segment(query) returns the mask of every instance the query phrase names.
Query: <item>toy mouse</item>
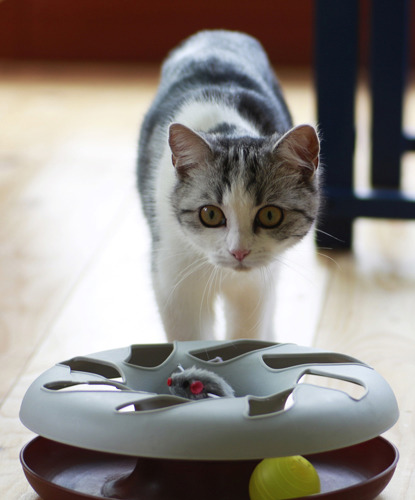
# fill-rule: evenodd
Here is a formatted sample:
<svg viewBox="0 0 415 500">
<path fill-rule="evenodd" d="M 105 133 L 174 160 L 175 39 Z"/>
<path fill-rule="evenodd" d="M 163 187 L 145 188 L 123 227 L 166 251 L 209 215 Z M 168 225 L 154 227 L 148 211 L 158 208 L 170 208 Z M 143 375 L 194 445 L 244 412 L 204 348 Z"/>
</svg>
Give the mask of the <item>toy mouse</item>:
<svg viewBox="0 0 415 500">
<path fill-rule="evenodd" d="M 189 399 L 196 400 L 214 397 L 234 397 L 234 391 L 230 385 L 221 377 L 215 373 L 208 370 L 200 369 L 195 367 L 184 369 L 179 365 L 179 371 L 172 374 L 167 381 L 171 394 Z"/>
</svg>

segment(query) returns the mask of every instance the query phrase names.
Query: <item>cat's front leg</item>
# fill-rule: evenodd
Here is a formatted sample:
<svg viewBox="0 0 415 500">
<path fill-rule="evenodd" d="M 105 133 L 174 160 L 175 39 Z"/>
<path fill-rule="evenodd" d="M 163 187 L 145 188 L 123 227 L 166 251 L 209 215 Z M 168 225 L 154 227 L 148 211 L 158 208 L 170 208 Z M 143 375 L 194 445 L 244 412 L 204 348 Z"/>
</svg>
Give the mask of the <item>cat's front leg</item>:
<svg viewBox="0 0 415 500">
<path fill-rule="evenodd" d="M 182 341 L 212 339 L 214 324 L 214 302 L 216 295 L 216 288 L 214 270 L 210 264 L 203 258 L 186 260 L 166 258 L 158 261 L 157 271 L 153 273 L 153 279 L 157 302 L 165 331 L 169 341 L 177 340 Z"/>
<path fill-rule="evenodd" d="M 276 302 L 276 296 L 274 279 L 271 273 L 264 272 L 258 270 L 249 272 L 245 274 L 240 273 L 225 282 L 223 288 L 223 293 L 227 333 L 227 339 L 250 338 L 274 341 L 274 314 Z"/>
</svg>

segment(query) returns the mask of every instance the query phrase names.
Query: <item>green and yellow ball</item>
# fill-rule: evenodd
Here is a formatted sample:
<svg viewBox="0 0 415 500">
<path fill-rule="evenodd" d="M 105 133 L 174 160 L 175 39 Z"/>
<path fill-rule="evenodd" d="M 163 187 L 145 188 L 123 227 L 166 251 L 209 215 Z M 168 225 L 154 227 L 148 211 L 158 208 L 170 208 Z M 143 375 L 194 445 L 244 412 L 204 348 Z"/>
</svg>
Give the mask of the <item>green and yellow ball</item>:
<svg viewBox="0 0 415 500">
<path fill-rule="evenodd" d="M 250 500 L 286 500 L 316 494 L 320 492 L 320 480 L 317 471 L 310 462 L 301 456 L 292 456 L 288 457 L 268 458 L 261 461 L 254 470 L 251 476 L 249 486 Z"/>
</svg>

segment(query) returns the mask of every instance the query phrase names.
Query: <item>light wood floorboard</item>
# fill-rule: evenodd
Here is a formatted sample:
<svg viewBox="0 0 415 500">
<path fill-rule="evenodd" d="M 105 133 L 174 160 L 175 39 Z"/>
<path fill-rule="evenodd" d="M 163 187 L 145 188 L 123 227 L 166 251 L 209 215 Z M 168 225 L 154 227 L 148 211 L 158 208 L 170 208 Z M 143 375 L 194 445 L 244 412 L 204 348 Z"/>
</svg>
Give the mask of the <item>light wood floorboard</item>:
<svg viewBox="0 0 415 500">
<path fill-rule="evenodd" d="M 149 235 L 136 195 L 134 165 L 139 124 L 155 90 L 158 70 L 146 67 L 12 64 L 2 63 L 0 70 L 0 499 L 37 499 L 24 477 L 18 458 L 20 449 L 33 435 L 19 422 L 18 413 L 23 395 L 34 378 L 57 362 L 74 356 L 135 343 L 164 342 L 164 337 L 152 295 L 149 271 Z M 395 392 L 401 409 L 400 422 L 386 434 L 399 448 L 401 457 L 395 477 L 380 498 L 384 500 L 411 500 L 415 485 L 415 423 L 414 419 L 415 393 L 412 383 L 415 377 L 415 222 L 359 220 L 356 226 L 356 244 L 353 252 L 314 251 L 311 239 L 305 241 L 284 258 L 282 275 L 278 287 L 277 320 L 277 340 L 315 346 L 346 353 L 366 361 L 387 378 Z M 314 103 L 309 71 L 282 70 L 281 77 L 296 123 L 314 121 Z M 363 89 L 359 98 L 358 113 L 359 119 L 358 182 L 364 186 L 367 175 L 367 95 Z M 405 162 L 405 185 L 409 190 L 415 186 L 415 168 L 409 157 Z M 406 121 L 415 123 L 415 90 L 408 97 Z"/>
</svg>

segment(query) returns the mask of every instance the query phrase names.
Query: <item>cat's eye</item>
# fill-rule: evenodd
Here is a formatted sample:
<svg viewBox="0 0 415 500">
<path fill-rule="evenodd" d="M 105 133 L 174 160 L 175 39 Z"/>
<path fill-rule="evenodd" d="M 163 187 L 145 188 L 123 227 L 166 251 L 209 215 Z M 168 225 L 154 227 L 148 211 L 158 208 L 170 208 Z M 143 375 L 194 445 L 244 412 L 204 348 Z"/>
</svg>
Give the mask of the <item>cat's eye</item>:
<svg viewBox="0 0 415 500">
<path fill-rule="evenodd" d="M 257 225 L 263 228 L 268 229 L 276 228 L 279 224 L 280 225 L 283 219 L 283 210 L 276 206 L 271 205 L 263 207 L 259 210 L 256 217 L 256 221 Z"/>
<path fill-rule="evenodd" d="M 215 206 L 211 205 L 207 205 L 200 209 L 199 216 L 201 221 L 205 226 L 213 228 L 225 225 L 226 223 L 226 219 L 221 209 Z"/>
</svg>

